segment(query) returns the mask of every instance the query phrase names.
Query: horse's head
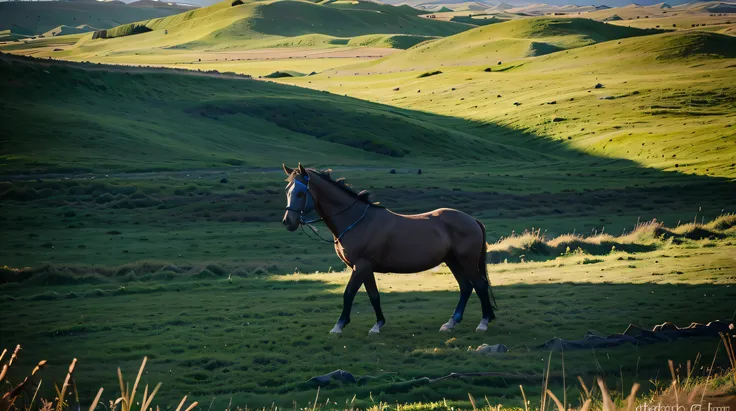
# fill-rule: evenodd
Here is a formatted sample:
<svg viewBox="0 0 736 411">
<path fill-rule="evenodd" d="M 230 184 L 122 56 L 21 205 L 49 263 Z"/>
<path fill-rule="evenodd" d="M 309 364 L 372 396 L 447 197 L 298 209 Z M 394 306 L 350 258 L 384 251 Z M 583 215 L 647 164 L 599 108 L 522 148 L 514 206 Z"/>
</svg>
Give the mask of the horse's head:
<svg viewBox="0 0 736 411">
<path fill-rule="evenodd" d="M 300 163 L 296 170 L 288 167 L 282 164 L 284 171 L 288 177 L 288 184 L 285 189 L 287 200 L 286 211 L 282 222 L 289 231 L 295 231 L 303 221 L 303 217 L 314 209 L 314 200 L 309 189 L 309 175 L 306 169 Z"/>
</svg>

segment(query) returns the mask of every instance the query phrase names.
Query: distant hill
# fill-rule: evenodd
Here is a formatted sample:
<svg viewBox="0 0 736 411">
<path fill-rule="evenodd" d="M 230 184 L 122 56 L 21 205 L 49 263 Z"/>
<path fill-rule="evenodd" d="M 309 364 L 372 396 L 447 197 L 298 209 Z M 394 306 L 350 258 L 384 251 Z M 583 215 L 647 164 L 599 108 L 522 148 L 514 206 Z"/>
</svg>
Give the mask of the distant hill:
<svg viewBox="0 0 736 411">
<path fill-rule="evenodd" d="M 115 61 L 140 61 L 136 54 L 150 55 L 152 49 L 162 49 L 192 51 L 230 51 L 272 48 L 325 48 L 362 46 L 405 49 L 425 41 L 458 33 L 474 27 L 467 24 L 418 17 L 422 12 L 408 6 L 393 6 L 371 2 L 328 2 L 317 4 L 305 1 L 253 1 L 242 4 L 228 0 L 215 5 L 165 17 L 139 21 L 83 35 L 72 47 L 52 53 L 54 57 L 76 60 L 99 60 L 100 56 L 114 56 Z"/>
<path fill-rule="evenodd" d="M 192 4 L 175 2 L 171 2 L 155 0 L 137 0 L 127 4 L 132 7 L 145 8 L 151 8 L 174 9 L 180 11 L 184 11 L 192 9 L 198 7 Z"/>
<path fill-rule="evenodd" d="M 70 26 L 65 25 L 61 25 L 42 34 L 47 37 L 49 37 L 76 34 L 91 32 L 98 30 L 98 28 L 92 27 L 88 25 Z"/>
<path fill-rule="evenodd" d="M 707 8 L 708 11 L 714 13 L 736 13 L 736 3 L 718 3 L 717 5 L 713 6 Z"/>
<path fill-rule="evenodd" d="M 511 5 L 506 3 L 500 3 L 495 5 L 490 9 L 495 10 L 499 10 L 504 11 L 512 8 L 515 7 Z"/>
<path fill-rule="evenodd" d="M 545 3 L 551 6 L 563 6 L 567 5 L 582 6 L 592 6 L 598 9 L 604 8 L 623 7 L 631 4 L 631 0 L 607 0 L 605 5 L 587 0 L 545 0 Z M 387 4 L 405 4 L 413 6 L 420 4 L 427 4 L 427 0 L 375 0 L 381 1 Z M 525 7 L 530 5 L 531 1 L 511 0 L 506 2 L 514 8 Z M 641 6 L 649 6 L 662 3 L 662 0 L 637 0 L 637 4 Z M 666 2 L 672 6 L 688 3 L 691 0 L 674 0 Z M 486 1 L 492 7 L 498 2 L 496 1 Z M 448 4 L 451 2 L 438 0 L 438 2 Z M 454 0 L 461 2 L 464 0 Z"/>
<path fill-rule="evenodd" d="M 158 7 L 138 7 L 116 2 L 74 1 L 45 1 L 23 2 L 17 1 L 9 2 L 0 2 L 0 30 L 9 30 L 13 33 L 27 36 L 45 33 L 62 26 L 75 27 L 86 25 L 101 29 L 109 28 L 132 22 L 167 16 L 182 12 L 183 8 L 174 6 Z"/>
<path fill-rule="evenodd" d="M 542 3 L 543 4 L 536 4 L 504 10 L 510 13 L 516 13 L 530 15 L 541 15 L 557 13 L 567 13 L 571 14 L 576 13 L 588 12 L 597 10 L 595 6 L 578 6 L 569 4 L 561 6 Z"/>
<path fill-rule="evenodd" d="M 42 60 L 0 55 L 0 75 L 26 87 L 9 86 L 0 81 L 0 91 L 7 109 L 0 111 L 0 119 L 4 126 L 2 171 L 30 169 L 51 171 L 69 167 L 120 170 L 171 168 L 200 168 L 238 164 L 260 167 L 271 166 L 276 159 L 295 163 L 308 152 L 312 163 L 323 164 L 358 161 L 362 164 L 376 164 L 392 157 L 423 158 L 431 160 L 438 157 L 461 160 L 490 158 L 495 152 L 517 153 L 518 147 L 506 147 L 490 140 L 448 129 L 441 123 L 431 123 L 439 117 L 303 88 L 252 80 L 177 72 L 172 70 L 128 69 Z"/>
<path fill-rule="evenodd" d="M 434 12 L 444 12 L 453 11 L 457 12 L 466 11 L 484 11 L 490 9 L 491 5 L 478 1 L 466 1 L 468 0 L 460 2 L 435 2 L 418 4 L 414 6 L 415 8 Z"/>
<path fill-rule="evenodd" d="M 529 57 L 543 55 L 616 39 L 646 35 L 653 33 L 651 31 L 612 25 L 581 18 L 552 18 L 541 17 L 535 18 L 519 19 L 480 27 L 452 36 L 421 45 L 400 53 L 378 60 L 360 65 L 346 67 L 340 70 L 359 72 L 379 72 L 403 69 L 435 69 L 442 65 L 476 65 L 487 64 L 492 69 L 497 63 Z"/>
<path fill-rule="evenodd" d="M 726 2 L 709 1 L 705 2 L 695 2 L 680 6 L 675 9 L 681 9 L 685 8 L 691 11 L 697 11 L 713 13 L 736 13 L 736 2 Z"/>
</svg>

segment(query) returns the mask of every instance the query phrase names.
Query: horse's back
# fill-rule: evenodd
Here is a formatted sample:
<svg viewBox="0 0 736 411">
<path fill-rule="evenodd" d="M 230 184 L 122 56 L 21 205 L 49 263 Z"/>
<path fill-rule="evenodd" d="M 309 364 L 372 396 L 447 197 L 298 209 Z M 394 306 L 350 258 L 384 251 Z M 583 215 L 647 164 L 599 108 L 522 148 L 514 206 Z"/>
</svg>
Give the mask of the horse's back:
<svg viewBox="0 0 736 411">
<path fill-rule="evenodd" d="M 475 233 L 480 235 L 482 231 L 477 220 L 471 216 L 461 211 L 450 208 L 442 208 L 419 214 L 406 215 L 402 214 L 394 214 L 409 221 L 416 222 L 424 222 L 424 223 L 410 225 L 421 225 L 429 223 L 433 223 L 453 234 L 461 234 L 471 235 Z"/>
<path fill-rule="evenodd" d="M 480 246 L 484 243 L 483 230 L 475 218 L 459 210 L 448 208 L 442 208 L 424 213 L 409 215 L 395 214 L 397 221 L 392 225 L 391 234 L 395 243 L 402 243 L 404 249 L 408 248 L 434 254 L 443 261 L 448 253 L 463 254 L 479 252 Z"/>
</svg>

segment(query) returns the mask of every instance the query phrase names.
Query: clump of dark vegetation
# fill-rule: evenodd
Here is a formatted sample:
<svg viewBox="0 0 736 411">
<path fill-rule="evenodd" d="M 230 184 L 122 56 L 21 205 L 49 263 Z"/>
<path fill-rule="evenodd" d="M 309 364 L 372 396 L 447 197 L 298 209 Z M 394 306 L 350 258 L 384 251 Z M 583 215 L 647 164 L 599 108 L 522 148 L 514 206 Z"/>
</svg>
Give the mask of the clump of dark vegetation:
<svg viewBox="0 0 736 411">
<path fill-rule="evenodd" d="M 267 78 L 282 78 L 293 77 L 293 75 L 289 73 L 277 71 L 264 76 L 262 77 Z"/>
<path fill-rule="evenodd" d="M 437 75 L 442 74 L 442 71 L 436 70 L 438 71 L 425 72 L 419 75 L 418 78 L 423 78 Z"/>
</svg>

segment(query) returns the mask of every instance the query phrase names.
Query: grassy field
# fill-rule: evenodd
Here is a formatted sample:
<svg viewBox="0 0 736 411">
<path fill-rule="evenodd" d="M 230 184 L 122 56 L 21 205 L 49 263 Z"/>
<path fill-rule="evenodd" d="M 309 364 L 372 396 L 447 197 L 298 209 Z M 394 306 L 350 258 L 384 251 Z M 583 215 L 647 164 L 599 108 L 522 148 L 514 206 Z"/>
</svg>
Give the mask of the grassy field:
<svg viewBox="0 0 736 411">
<path fill-rule="evenodd" d="M 76 377 L 87 403 L 102 384 L 110 397 L 116 386 L 115 365 L 131 376 L 148 354 L 146 384 L 165 383 L 157 399 L 170 409 L 186 394 L 219 410 L 232 405 L 306 407 L 317 393 L 309 378 L 338 369 L 369 377 L 358 384 L 334 384 L 321 389 L 320 398 L 341 404 L 355 395 L 357 406 L 448 400 L 450 405 L 470 408 L 467 395 L 521 407 L 519 384 L 536 400 L 550 353 L 528 349 L 554 337 L 577 339 L 590 329 L 603 334 L 622 332 L 630 322 L 647 328 L 668 320 L 680 325 L 734 317 L 734 227 L 736 135 L 732 128 L 736 115 L 734 36 L 698 29 L 662 31 L 565 18 L 520 19 L 477 27 L 417 17 L 417 10 L 360 2 L 259 1 L 233 6 L 231 2 L 111 30 L 111 38 L 93 40 L 90 33 L 2 45 L 3 51 L 40 57 L 0 56 L 0 219 L 3 240 L 0 244 L 0 348 L 24 345 L 15 379 L 42 357 L 50 362 L 47 381 L 60 381 L 73 355 L 80 360 Z M 337 317 L 347 276 L 332 247 L 286 231 L 280 222 L 285 204 L 282 164 L 328 168 L 393 211 L 410 214 L 448 206 L 467 212 L 486 224 L 491 279 L 501 310 L 489 333 L 473 333 L 479 304 L 472 298 L 463 324 L 451 335 L 437 333 L 458 299 L 455 281 L 444 266 L 416 275 L 378 275 L 388 324 L 379 337 L 366 335 L 374 317 L 365 295 L 358 296 L 352 322 L 341 339 L 327 334 Z M 662 344 L 564 352 L 552 354 L 552 391 L 578 405 L 574 377 L 606 376 L 610 388 L 627 391 L 635 380 L 651 389 L 668 374 L 667 359 L 683 364 L 701 354 L 702 364 L 713 359 L 717 340 L 697 339 Z M 426 381 L 452 373 L 491 370 L 515 375 Z M 513 350 L 500 357 L 473 353 L 481 343 L 503 343 Z M 275 71 L 315 75 L 256 80 Z M 191 70 L 161 69 L 136 65 L 169 66 Z"/>
<path fill-rule="evenodd" d="M 669 319 L 683 325 L 733 316 L 735 291 L 731 288 L 736 270 L 732 237 L 724 240 L 690 241 L 635 255 L 618 252 L 593 259 L 580 254 L 537 263 L 491 265 L 489 273 L 501 310 L 489 333 L 474 333 L 472 325 L 479 314 L 477 299 L 471 299 L 465 323 L 450 335 L 436 331 L 449 315 L 457 297 L 456 284 L 445 268 L 418 275 L 378 275 L 378 283 L 388 321 L 380 336 L 369 337 L 367 331 L 373 323 L 373 313 L 363 293 L 355 300 L 354 319 L 342 338 L 330 338 L 327 332 L 339 310 L 346 273 L 297 274 L 271 277 L 261 272 L 235 274 L 230 282 L 226 270 L 188 274 L 176 273 L 171 266 L 146 276 L 124 271 L 107 275 L 82 276 L 40 270 L 21 285 L 6 282 L 0 289 L 5 313 L 0 320 L 3 333 L 0 343 L 4 348 L 19 343 L 25 348 L 18 369 L 30 369 L 39 357 L 51 360 L 45 378 L 60 380 L 72 355 L 79 359 L 76 375 L 81 397 L 89 401 L 101 385 L 113 392 L 117 378 L 107 365 L 121 366 L 125 375 L 132 375 L 144 354 L 150 357 L 144 384 L 165 383 L 157 402 L 171 407 L 185 394 L 205 405 L 214 399 L 216 409 L 225 407 L 230 400 L 241 406 L 292 406 L 292 400 L 302 407 L 314 398 L 316 387 L 306 382 L 312 377 L 342 368 L 358 376 L 374 376 L 361 384 L 333 384 L 321 389 L 320 397 L 342 404 L 356 395 L 360 408 L 375 402 L 447 401 L 467 407 L 467 392 L 478 398 L 488 397 L 492 404 L 521 405 L 518 384 L 524 384 L 528 398 L 539 398 L 539 385 L 550 353 L 526 350 L 554 337 L 580 339 L 589 328 L 604 335 L 623 331 L 630 322 L 647 328 Z M 594 375 L 608 375 L 610 388 L 628 390 L 633 381 L 645 382 L 668 379 L 667 359 L 683 364 L 700 353 L 704 363 L 711 363 L 717 340 L 705 338 L 660 344 L 564 352 L 564 370 L 570 402 L 577 405 L 579 392 L 572 382 L 578 374 L 589 383 Z M 416 378 L 436 378 L 452 372 L 476 372 L 489 370 L 520 376 L 451 379 L 430 384 Z M 551 355 L 552 389 L 562 398 L 562 360 L 559 352 Z M 507 345 L 512 351 L 502 355 L 479 355 L 472 351 L 482 343 Z M 715 362 L 725 364 L 722 355 Z"/>
<path fill-rule="evenodd" d="M 736 144 L 732 127 L 734 119 L 734 89 L 730 80 L 736 72 L 735 37 L 700 30 L 647 35 L 603 42 L 535 57 L 518 58 L 507 61 L 493 58 L 495 51 L 477 55 L 470 65 L 434 62 L 431 56 L 454 52 L 454 46 L 438 47 L 444 43 L 451 44 L 454 37 L 370 62 L 335 69 L 312 77 L 280 80 L 294 84 L 416 110 L 427 110 L 440 115 L 458 117 L 480 123 L 491 123 L 543 137 L 548 143 L 606 158 L 624 158 L 646 167 L 683 173 L 733 178 L 736 169 L 733 160 Z M 504 25 L 510 30 L 521 24 L 535 28 L 534 21 L 549 22 L 549 19 L 527 19 L 492 25 L 494 32 L 503 32 Z M 598 33 L 589 27 L 577 27 L 570 23 L 578 20 L 555 19 L 580 32 L 574 39 Z M 504 41 L 502 34 L 474 47 L 483 50 L 482 45 Z M 468 36 L 490 28 L 482 27 L 457 36 Z M 535 41 L 545 41 L 533 30 L 528 37 Z M 610 29 L 610 25 L 596 23 L 598 30 Z M 420 75 L 435 71 L 441 72 L 428 78 Z"/>
<path fill-rule="evenodd" d="M 2 190 L 4 231 L 11 241 L 2 242 L 4 263 L 14 267 L 48 263 L 98 265 L 103 254 L 106 266 L 144 260 L 163 261 L 200 265 L 215 261 L 237 264 L 274 266 L 281 270 L 325 270 L 342 265 L 329 247 L 317 248 L 297 260 L 278 256 L 295 256 L 300 248 L 279 224 L 283 204 L 281 162 L 333 167 L 358 188 L 372 189 L 377 199 L 394 211 L 410 213 L 448 205 L 468 211 L 488 224 L 489 241 L 535 226 L 556 234 L 607 230 L 617 234 L 641 221 L 657 218 L 672 226 L 698 215 L 707 219 L 732 210 L 734 196 L 730 179 L 646 169 L 631 161 L 588 154 L 562 144 L 507 127 L 381 105 L 322 92 L 242 78 L 130 68 L 105 69 L 94 65 L 71 65 L 6 57 L 1 67 L 6 77 L 15 79 L 4 87 L 2 172 L 7 176 Z"/>
<path fill-rule="evenodd" d="M 393 50 L 407 49 L 419 43 L 464 31 L 474 26 L 461 23 L 429 20 L 417 16 L 420 11 L 407 7 L 395 7 L 369 2 L 329 2 L 318 4 L 306 1 L 253 1 L 233 6 L 230 0 L 212 6 L 164 18 L 157 18 L 124 25 L 107 30 L 104 38 L 93 39 L 94 33 L 61 36 L 53 42 L 46 38 L 0 45 L 0 51 L 45 58 L 50 57 L 76 61 L 170 67 L 209 70 L 229 71 L 257 76 L 286 71 L 308 74 L 388 55 Z M 328 58 L 314 58 L 315 52 Z"/>
<path fill-rule="evenodd" d="M 396 7 L 367 2 L 342 4 L 338 3 L 317 4 L 305 1 L 257 1 L 234 5 L 229 0 L 211 6 L 172 16 L 148 20 L 117 27 L 107 31 L 105 38 L 93 39 L 93 35 L 89 34 L 70 47 L 60 52 L 46 51 L 37 55 L 43 57 L 52 56 L 75 60 L 89 60 L 104 61 L 105 57 L 126 55 L 135 60 L 135 55 L 149 55 L 172 50 L 208 52 L 215 51 L 298 47 L 327 48 L 362 45 L 386 47 L 406 48 L 426 39 L 454 34 L 473 27 L 465 24 L 431 20 L 418 17 L 419 11 L 406 7 Z M 133 35 L 133 27 L 138 27 L 137 34 Z"/>
<path fill-rule="evenodd" d="M 486 27 L 479 27 L 459 34 L 418 46 L 380 61 L 365 63 L 365 67 L 370 67 L 371 71 L 385 69 L 392 71 L 418 70 L 440 66 L 473 66 L 483 64 L 494 65 L 493 61 L 507 61 L 549 54 L 555 52 L 623 38 L 647 35 L 650 31 L 620 27 L 612 27 L 587 19 L 571 19 L 529 18 L 494 24 Z"/>
</svg>

